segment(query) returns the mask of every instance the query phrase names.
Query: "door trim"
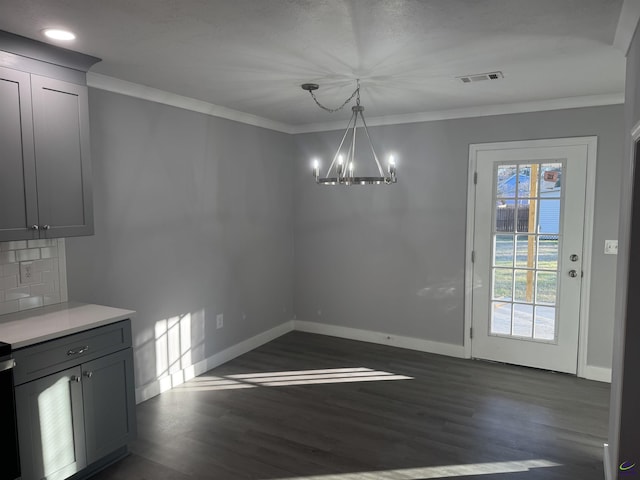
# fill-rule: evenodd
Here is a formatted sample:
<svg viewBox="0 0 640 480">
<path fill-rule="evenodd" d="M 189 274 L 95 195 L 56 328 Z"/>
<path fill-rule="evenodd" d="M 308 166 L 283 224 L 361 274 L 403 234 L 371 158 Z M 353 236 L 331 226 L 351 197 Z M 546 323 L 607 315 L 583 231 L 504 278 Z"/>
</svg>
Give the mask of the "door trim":
<svg viewBox="0 0 640 480">
<path fill-rule="evenodd" d="M 589 320 L 589 305 L 591 285 L 591 268 L 593 248 L 593 237 L 597 151 L 597 136 L 588 136 L 551 139 L 500 142 L 476 144 L 469 144 L 469 160 L 467 193 L 465 267 L 464 336 L 464 346 L 465 358 L 471 358 L 471 336 L 473 297 L 473 269 L 472 254 L 474 243 L 475 203 L 475 184 L 476 162 L 477 153 L 486 150 L 495 150 L 521 148 L 548 147 L 557 147 L 581 145 L 587 146 L 587 164 L 584 221 L 583 246 L 583 273 L 579 314 L 579 326 L 577 372 L 578 377 L 589 378 L 589 371 L 587 365 L 588 330 Z"/>
</svg>

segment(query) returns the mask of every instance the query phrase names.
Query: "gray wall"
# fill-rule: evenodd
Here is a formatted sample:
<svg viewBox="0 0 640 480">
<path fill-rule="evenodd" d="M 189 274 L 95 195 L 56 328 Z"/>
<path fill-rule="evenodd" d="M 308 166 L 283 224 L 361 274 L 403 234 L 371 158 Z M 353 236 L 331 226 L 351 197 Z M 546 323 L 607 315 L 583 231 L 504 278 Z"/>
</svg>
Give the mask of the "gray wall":
<svg viewBox="0 0 640 480">
<path fill-rule="evenodd" d="M 69 299 L 133 309 L 139 313 L 133 323 L 135 347 L 136 382 L 139 387 L 155 380 L 162 371 L 160 363 L 173 363 L 172 371 L 180 367 L 175 355 L 194 363 L 292 318 L 293 229 L 292 224 L 292 141 L 289 135 L 94 89 L 90 89 L 90 100 L 95 218 L 95 236 L 71 238 L 67 241 Z M 182 326 L 166 335 L 162 320 L 182 315 Z M 216 313 L 224 313 L 224 328 L 216 330 Z M 180 328 L 184 345 L 172 345 Z"/>
<path fill-rule="evenodd" d="M 371 128 L 377 144 L 392 146 L 399 158 L 400 182 L 392 187 L 324 188 L 315 186 L 309 172 L 309 157 L 325 156 L 335 148 L 337 131 L 291 136 L 150 102 L 92 89 L 90 94 L 96 235 L 67 240 L 69 298 L 75 300 L 135 309 L 139 314 L 134 322 L 137 386 L 147 385 L 161 375 L 159 356 L 176 357 L 160 339 L 164 320 L 189 314 L 188 360 L 192 364 L 293 317 L 459 345 L 463 343 L 464 266 L 468 145 L 472 143 L 588 135 L 599 135 L 598 171 L 593 268 L 591 317 L 588 362 L 592 365 L 610 367 L 614 297 L 615 257 L 602 254 L 603 239 L 617 237 L 618 180 L 622 155 L 622 106 L 614 106 L 443 121 Z M 224 312 L 225 328 L 215 329 L 215 314 Z"/>
<path fill-rule="evenodd" d="M 341 132 L 327 132 L 296 135 L 297 160 L 295 170 L 295 238 L 296 244 L 294 310 L 298 319 L 395 334 L 459 345 L 463 345 L 466 205 L 469 144 L 490 142 L 593 135 L 598 135 L 598 158 L 589 333 L 588 365 L 611 367 L 616 265 L 616 257 L 603 255 L 604 240 L 617 238 L 618 227 L 619 185 L 622 151 L 623 106 L 610 106 L 419 123 L 371 128 L 375 144 L 394 149 L 399 159 L 399 183 L 393 186 L 340 188 L 315 186 L 310 173 L 310 159 L 317 156 L 326 159 L 334 153 Z"/>
<path fill-rule="evenodd" d="M 637 372 L 640 365 L 640 352 L 637 347 L 637 339 L 640 332 L 640 323 L 637 318 L 627 319 L 628 277 L 630 271 L 636 272 L 640 265 L 634 265 L 634 270 L 629 267 L 631 245 L 630 241 L 632 204 L 634 195 L 640 195 L 634 188 L 633 182 L 636 164 L 632 155 L 635 149 L 630 134 L 633 128 L 640 120 L 640 40 L 637 30 L 627 55 L 625 91 L 624 156 L 619 187 L 621 198 L 619 219 L 619 245 L 616 308 L 614 331 L 614 350 L 610 408 L 609 438 L 610 478 L 618 478 L 618 466 L 623 460 L 636 462 L 640 460 L 638 447 L 640 443 L 640 387 L 637 382 Z M 628 296 L 637 302 L 637 291 Z"/>
</svg>

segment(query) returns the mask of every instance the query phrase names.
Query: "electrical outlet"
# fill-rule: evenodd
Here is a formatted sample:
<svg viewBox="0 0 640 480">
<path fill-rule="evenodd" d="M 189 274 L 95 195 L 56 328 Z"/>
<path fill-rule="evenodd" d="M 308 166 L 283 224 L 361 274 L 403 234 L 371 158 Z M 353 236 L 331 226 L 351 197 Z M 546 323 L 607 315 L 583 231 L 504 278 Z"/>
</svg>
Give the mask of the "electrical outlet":
<svg viewBox="0 0 640 480">
<path fill-rule="evenodd" d="M 616 255 L 618 252 L 618 241 L 616 240 L 605 240 L 605 244 L 604 253 L 607 254 Z"/>
<path fill-rule="evenodd" d="M 33 262 L 20 262 L 20 283 L 24 284 L 32 282 L 33 277 Z"/>
<path fill-rule="evenodd" d="M 223 328 L 223 314 L 221 313 L 222 314 L 217 314 L 216 319 L 216 328 L 218 329 Z"/>
</svg>

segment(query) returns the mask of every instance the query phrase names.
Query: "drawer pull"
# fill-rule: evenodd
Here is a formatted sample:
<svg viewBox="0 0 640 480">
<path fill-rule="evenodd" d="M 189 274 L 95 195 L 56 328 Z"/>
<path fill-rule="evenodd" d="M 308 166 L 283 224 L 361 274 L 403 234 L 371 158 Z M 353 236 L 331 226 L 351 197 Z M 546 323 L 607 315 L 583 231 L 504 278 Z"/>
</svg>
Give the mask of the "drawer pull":
<svg viewBox="0 0 640 480">
<path fill-rule="evenodd" d="M 81 377 L 79 376 L 73 375 L 70 377 L 70 381 L 73 382 L 80 383 L 81 381 Z"/>
<path fill-rule="evenodd" d="M 85 373 L 84 371 L 84 376 L 85 376 L 90 379 L 91 378 L 93 377 L 93 372 L 91 371 L 86 371 Z"/>
<path fill-rule="evenodd" d="M 89 345 L 85 346 L 75 349 L 68 350 L 67 355 L 70 356 L 77 355 L 81 354 L 85 352 L 89 349 Z"/>
</svg>

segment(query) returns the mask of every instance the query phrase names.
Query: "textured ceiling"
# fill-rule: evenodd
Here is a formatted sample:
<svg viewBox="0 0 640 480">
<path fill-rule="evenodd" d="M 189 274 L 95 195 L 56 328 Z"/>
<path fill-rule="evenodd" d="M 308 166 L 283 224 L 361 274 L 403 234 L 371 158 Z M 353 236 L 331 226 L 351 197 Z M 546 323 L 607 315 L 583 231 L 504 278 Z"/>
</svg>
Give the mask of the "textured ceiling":
<svg viewBox="0 0 640 480">
<path fill-rule="evenodd" d="M 592 95 L 622 94 L 624 87 L 624 53 L 612 46 L 623 0 L 152 0 L 0 0 L 0 29 L 44 41 L 41 30 L 53 26 L 64 26 L 76 32 L 78 39 L 65 47 L 103 58 L 91 71 L 149 86 L 293 125 L 332 121 L 350 116 L 348 110 L 332 115 L 317 108 L 299 85 L 306 82 L 320 83 L 318 98 L 330 106 L 337 106 L 353 92 L 356 77 L 362 80 L 362 101 L 368 117 L 414 113 Z M 455 77 L 497 70 L 504 72 L 503 80 L 464 84 Z"/>
</svg>

